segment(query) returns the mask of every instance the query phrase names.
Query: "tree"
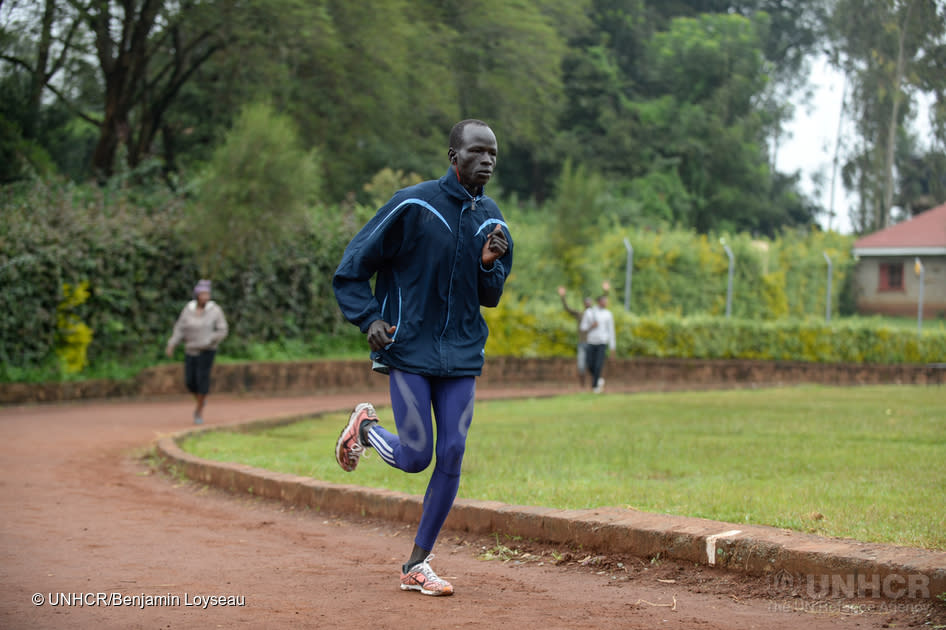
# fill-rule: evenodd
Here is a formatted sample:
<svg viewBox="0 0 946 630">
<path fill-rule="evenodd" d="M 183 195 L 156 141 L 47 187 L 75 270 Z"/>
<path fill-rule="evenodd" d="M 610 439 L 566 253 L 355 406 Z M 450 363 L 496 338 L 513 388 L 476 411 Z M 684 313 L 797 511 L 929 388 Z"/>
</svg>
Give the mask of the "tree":
<svg viewBox="0 0 946 630">
<path fill-rule="evenodd" d="M 563 101 L 562 62 L 568 50 L 569 38 L 583 29 L 586 23 L 585 12 L 588 0 L 542 0 L 534 2 L 508 2 L 504 0 L 478 0 L 471 3 L 452 0 L 448 2 L 432 2 L 439 20 L 448 31 L 446 64 L 450 71 L 450 84 L 458 102 L 460 118 L 473 117 L 489 121 L 499 137 L 501 165 L 505 155 L 516 157 L 510 166 L 527 165 L 514 171 L 500 167 L 499 181 L 521 194 L 544 196 L 551 184 L 546 174 L 551 165 L 547 151 L 556 132 Z"/>
<path fill-rule="evenodd" d="M 112 174 L 117 150 L 120 143 L 126 143 L 128 165 L 134 167 L 149 153 L 166 111 L 183 85 L 198 67 L 225 44 L 217 35 L 222 26 L 219 20 L 213 17 L 209 7 L 198 0 L 167 4 L 161 0 L 138 0 L 121 4 L 100 1 L 74 5 L 94 37 L 94 43 L 105 86 L 104 109 L 100 137 L 92 158 L 93 168 L 104 177 Z"/>
<path fill-rule="evenodd" d="M 91 158 L 93 170 L 102 178 L 113 174 L 119 145 L 126 145 L 128 166 L 135 167 L 149 154 L 166 112 L 184 84 L 198 67 L 227 43 L 219 37 L 222 23 L 215 13 L 225 8 L 224 3 L 199 0 L 168 1 L 164 0 L 45 0 L 40 13 L 35 6 L 24 13 L 13 11 L 6 17 L 13 23 L 38 24 L 37 41 L 31 50 L 4 52 L 2 59 L 27 70 L 31 75 L 30 105 L 39 113 L 43 92 L 47 89 L 72 108 L 73 113 L 99 127 L 99 137 Z M 100 73 L 101 99 L 98 112 L 88 113 L 81 101 L 82 92 L 76 89 L 84 80 L 81 70 L 92 55 L 96 59 Z M 35 122 L 23 131 L 28 135 L 35 132 Z"/>
<path fill-rule="evenodd" d="M 564 67 L 566 103 L 561 121 L 558 150 L 613 180 L 625 182 L 623 188 L 649 219 L 677 223 L 704 231 L 722 226 L 772 233 L 782 224 L 811 223 L 813 207 L 797 193 L 798 177 L 777 177 L 766 147 L 766 137 L 777 138 L 781 122 L 791 109 L 778 96 L 791 88 L 773 89 L 777 77 L 783 86 L 796 85 L 804 73 L 803 57 L 817 39 L 811 2 L 767 0 L 737 3 L 673 2 L 594 0 L 591 16 L 594 26 L 574 42 Z"/>
<path fill-rule="evenodd" d="M 766 31 L 760 40 L 769 80 L 758 104 L 770 120 L 767 124 L 771 141 L 770 171 L 775 172 L 776 156 L 784 129 L 783 122 L 792 119 L 793 109 L 790 99 L 807 85 L 810 59 L 824 39 L 824 23 L 827 16 L 826 0 L 676 0 L 670 1 L 650 0 L 649 5 L 664 29 L 673 17 L 694 17 L 702 13 L 735 14 L 750 18 L 765 17 Z"/>
<path fill-rule="evenodd" d="M 43 100 L 44 93 L 48 91 L 61 97 L 69 90 L 59 78 L 68 73 L 87 76 L 88 65 L 71 57 L 72 50 L 79 40 L 77 19 L 69 19 L 61 3 L 50 0 L 41 3 L 17 2 L 0 2 L 0 81 L 4 98 L 0 106 L 0 164 L 0 181 L 13 181 L 23 178 L 30 172 L 42 175 L 54 169 L 52 163 L 60 157 L 45 141 L 51 135 L 61 135 L 68 122 L 61 117 L 55 106 L 46 105 Z M 73 108 L 72 116 L 79 112 Z M 81 102 L 81 96 L 74 101 Z"/>
<path fill-rule="evenodd" d="M 559 123 L 558 152 L 587 165 L 595 171 L 611 176 L 619 173 L 627 178 L 648 172 L 648 150 L 640 142 L 640 122 L 629 110 L 629 102 L 644 95 L 646 71 L 645 52 L 652 30 L 643 1 L 623 2 L 612 0 L 595 0 L 590 13 L 591 25 L 573 39 L 571 49 L 563 63 L 565 101 Z"/>
<path fill-rule="evenodd" d="M 946 9 L 934 0 L 838 0 L 832 18 L 832 61 L 844 71 L 853 85 L 851 107 L 860 139 L 845 166 L 845 183 L 856 187 L 860 200 L 855 227 L 859 232 L 881 229 L 888 224 L 896 192 L 895 160 L 897 143 L 901 128 L 915 112 L 916 95 L 921 90 L 942 90 L 946 85 L 940 62 L 946 16 Z"/>
<path fill-rule="evenodd" d="M 448 57 L 450 35 L 426 1 L 417 3 L 406 0 L 367 0 L 358 3 L 345 0 L 323 0 L 317 4 L 327 20 L 326 38 L 314 38 L 294 54 L 293 63 L 288 69 L 293 88 L 287 110 L 292 111 L 308 144 L 319 146 L 330 159 L 325 162 L 325 192 L 332 200 L 340 200 L 350 193 L 362 195 L 363 185 L 384 168 L 420 173 L 426 178 L 440 175 L 445 168 L 446 137 L 459 114 L 456 87 L 451 76 Z"/>
<path fill-rule="evenodd" d="M 196 69 L 190 79 L 184 83 L 163 117 L 160 133 L 161 156 L 168 172 L 179 172 L 185 180 L 189 173 L 199 171 L 228 133 L 242 109 L 250 104 L 268 101 L 276 110 L 294 119 L 303 145 L 326 147 L 326 142 L 318 126 L 325 120 L 325 102 L 337 103 L 340 95 L 326 93 L 329 85 L 341 90 L 340 82 L 313 67 L 317 62 L 324 68 L 336 68 L 338 55 L 344 50 L 324 3 L 295 0 L 256 0 L 220 14 L 222 29 L 217 35 L 226 44 Z M 345 136 L 337 131 L 345 127 L 329 125 L 335 136 Z"/>
<path fill-rule="evenodd" d="M 500 170 L 490 193 L 542 201 L 551 196 L 567 158 L 576 172 L 594 173 L 610 198 L 603 206 L 616 222 L 671 222 L 707 231 L 721 226 L 769 232 L 782 222 L 794 223 L 808 206 L 792 194 L 797 178 L 775 176 L 767 146 L 786 110 L 772 84 L 803 74 L 801 58 L 816 39 L 812 17 L 823 0 L 757 0 L 698 2 L 694 0 L 537 0 L 530 2 L 431 0 L 179 0 L 35 0 L 27 12 L 31 38 L 15 37 L 9 27 L 0 32 L 0 51 L 24 63 L 4 62 L 0 80 L 16 72 L 19 87 L 16 106 L 0 111 L 13 135 L 23 128 L 32 79 L 45 84 L 36 143 L 53 157 L 81 154 L 78 133 L 58 135 L 75 146 L 60 152 L 40 131 L 57 117 L 48 116 L 51 100 L 77 120 L 95 121 L 95 166 L 103 177 L 119 170 L 122 155 L 138 179 L 161 165 L 185 185 L 212 157 L 245 104 L 263 102 L 293 120 L 300 146 L 327 157 L 321 164 L 325 202 L 369 203 L 364 185 L 386 169 L 433 178 L 443 173 L 446 135 L 451 123 L 468 116 L 488 120 L 500 139 Z M 0 1 L 0 24 L 8 7 L 23 0 Z"/>
<path fill-rule="evenodd" d="M 770 171 L 775 174 L 775 167 L 784 131 L 784 123 L 791 120 L 794 114 L 793 97 L 804 90 L 809 83 L 810 63 L 813 56 L 819 53 L 825 38 L 825 24 L 827 16 L 825 0 L 751 0 L 747 2 L 736 3 L 742 6 L 737 9 L 741 14 L 749 16 L 760 14 L 766 16 L 766 28 L 761 40 L 765 63 L 765 71 L 770 77 L 759 103 L 767 118 L 768 135 L 771 144 L 770 159 Z"/>
<path fill-rule="evenodd" d="M 251 258 L 258 249 L 254 244 L 261 242 L 275 242 L 307 221 L 321 189 L 317 154 L 300 147 L 298 132 L 290 118 L 274 111 L 270 105 L 258 104 L 243 108 L 233 128 L 215 152 L 202 179 L 196 201 L 191 208 L 188 229 L 201 261 L 201 271 L 211 277 L 221 264 L 234 257 Z"/>
<path fill-rule="evenodd" d="M 894 200 L 895 205 L 903 210 L 904 218 L 909 218 L 941 204 L 946 200 L 946 152 L 933 149 L 925 151 L 919 147 L 916 136 L 902 134 L 897 146 L 897 196 Z"/>
<path fill-rule="evenodd" d="M 62 2 L 47 0 L 40 4 L 8 2 L 8 10 L 0 12 L 3 51 L 1 59 L 28 73 L 29 89 L 25 104 L 30 113 L 22 130 L 25 138 L 35 138 L 37 134 L 37 122 L 41 109 L 43 92 L 47 89 L 58 95 L 63 95 L 54 82 L 70 61 L 74 46 L 78 43 L 80 20 L 74 15 L 69 15 Z"/>
<path fill-rule="evenodd" d="M 758 217 L 771 208 L 768 200 L 769 176 L 765 158 L 763 121 L 754 106 L 754 100 L 762 91 L 766 82 L 756 24 L 738 15 L 703 15 L 698 18 L 677 18 L 672 21 L 668 30 L 655 35 L 648 48 L 648 88 L 665 96 L 633 104 L 632 111 L 650 133 L 650 149 L 654 157 L 653 163 L 673 165 L 689 193 L 692 203 L 689 216 L 676 216 L 675 220 L 703 232 L 723 227 L 752 230 L 758 228 Z"/>
</svg>

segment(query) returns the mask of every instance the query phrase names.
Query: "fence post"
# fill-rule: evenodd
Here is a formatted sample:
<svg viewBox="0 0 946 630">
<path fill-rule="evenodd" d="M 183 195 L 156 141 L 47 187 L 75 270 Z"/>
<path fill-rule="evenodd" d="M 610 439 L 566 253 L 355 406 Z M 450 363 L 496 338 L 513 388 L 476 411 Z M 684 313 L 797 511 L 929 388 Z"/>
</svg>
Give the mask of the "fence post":
<svg viewBox="0 0 946 630">
<path fill-rule="evenodd" d="M 925 268 L 919 257 L 915 257 L 915 272 L 919 278 L 918 307 L 918 333 L 922 333 L 923 309 L 925 274 Z"/>
<path fill-rule="evenodd" d="M 627 237 L 623 239 L 625 248 L 627 252 L 626 263 L 625 285 L 624 308 L 626 312 L 630 310 L 631 289 L 633 260 L 633 248 Z"/>
<path fill-rule="evenodd" d="M 732 251 L 726 243 L 725 238 L 720 238 L 720 242 L 723 246 L 729 259 L 728 278 L 726 306 L 726 316 L 727 318 L 731 317 L 732 305 L 733 278 L 734 272 L 734 256 Z"/>
</svg>

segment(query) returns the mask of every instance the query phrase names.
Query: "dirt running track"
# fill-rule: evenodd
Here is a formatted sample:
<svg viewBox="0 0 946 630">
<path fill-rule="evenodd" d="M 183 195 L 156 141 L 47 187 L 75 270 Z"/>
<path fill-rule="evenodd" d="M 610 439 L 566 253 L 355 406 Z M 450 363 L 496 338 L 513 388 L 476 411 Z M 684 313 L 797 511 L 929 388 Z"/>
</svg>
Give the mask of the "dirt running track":
<svg viewBox="0 0 946 630">
<path fill-rule="evenodd" d="M 445 531 L 436 550 L 435 569 L 455 583 L 455 596 L 435 599 L 397 589 L 397 569 L 412 543 L 413 526 L 368 521 L 352 515 L 297 511 L 275 502 L 231 495 L 157 473 L 143 456 L 158 437 L 188 428 L 191 406 L 185 399 L 0 408 L 0 628 L 332 628 L 540 628 L 544 630 L 583 628 L 680 628 L 717 629 L 930 627 L 944 622 L 939 604 L 870 608 L 838 602 L 805 608 L 806 601 L 778 599 L 767 594 L 765 582 L 694 565 L 611 557 L 592 567 L 580 565 L 580 553 L 557 549 L 568 561 L 555 564 L 550 549 L 522 547 L 527 562 L 483 560 L 483 549 L 495 548 L 496 541 Z M 264 399 L 212 396 L 208 408 L 209 425 L 351 407 L 359 396 Z M 218 595 L 242 598 L 242 606 L 201 606 L 206 597 Z M 524 393 L 480 392 L 481 397 Z"/>
</svg>

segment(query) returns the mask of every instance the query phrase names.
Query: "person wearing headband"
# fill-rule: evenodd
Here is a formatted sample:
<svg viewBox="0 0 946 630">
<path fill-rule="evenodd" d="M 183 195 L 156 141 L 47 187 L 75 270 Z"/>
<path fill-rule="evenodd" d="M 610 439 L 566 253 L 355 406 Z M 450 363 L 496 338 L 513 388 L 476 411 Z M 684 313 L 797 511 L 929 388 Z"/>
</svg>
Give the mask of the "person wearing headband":
<svg viewBox="0 0 946 630">
<path fill-rule="evenodd" d="M 193 298 L 183 308 L 174 326 L 172 334 L 167 343 L 166 356 L 173 357 L 175 346 L 183 342 L 185 349 L 185 383 L 188 390 L 193 394 L 196 404 L 193 416 L 194 424 L 203 424 L 203 412 L 210 387 L 210 376 L 217 348 L 228 333 L 228 325 L 222 308 L 211 299 L 211 280 L 201 279 L 193 288 Z"/>
</svg>

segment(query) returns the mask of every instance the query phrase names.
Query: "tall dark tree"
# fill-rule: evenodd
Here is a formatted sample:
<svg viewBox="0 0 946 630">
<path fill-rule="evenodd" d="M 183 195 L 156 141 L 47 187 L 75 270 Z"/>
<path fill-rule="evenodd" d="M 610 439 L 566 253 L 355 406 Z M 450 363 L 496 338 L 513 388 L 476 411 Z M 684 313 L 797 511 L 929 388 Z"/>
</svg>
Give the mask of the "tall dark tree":
<svg viewBox="0 0 946 630">
<path fill-rule="evenodd" d="M 67 123 L 42 100 L 47 93 L 59 96 L 59 106 L 70 107 L 72 115 L 85 117 L 79 90 L 69 89 L 76 86 L 63 79 L 64 75 L 88 76 L 88 64 L 74 56 L 74 48 L 80 44 L 80 21 L 69 14 L 63 3 L 52 0 L 34 3 L 9 1 L 0 3 L 0 80 L 3 84 L 3 100 L 0 104 L 0 152 L 3 156 L 0 172 L 0 181 L 11 181 L 21 178 L 29 171 L 44 174 L 51 168 L 54 159 L 51 155 L 53 147 L 46 144 L 49 135 L 62 133 L 61 124 Z"/>
<path fill-rule="evenodd" d="M 22 15 L 28 24 L 38 24 L 37 40 L 30 55 L 4 51 L 3 60 L 29 70 L 31 77 L 30 102 L 38 113 L 44 90 L 48 90 L 72 108 L 76 114 L 99 127 L 99 137 L 91 158 L 93 170 L 101 177 L 109 177 L 114 171 L 118 146 L 126 145 L 128 166 L 134 167 L 149 153 L 168 108 L 196 69 L 227 43 L 220 38 L 221 20 L 217 15 L 226 5 L 198 0 L 167 1 L 163 0 L 45 0 L 41 10 L 32 14 L 13 12 L 7 16 L 14 24 Z M 86 79 L 79 71 L 90 55 L 97 60 L 102 101 L 97 112 L 89 113 L 79 100 L 82 94 L 77 88 Z M 32 125 L 24 131 L 31 133 L 36 127 Z"/>
<path fill-rule="evenodd" d="M 93 168 L 102 175 L 109 176 L 113 172 L 117 149 L 122 142 L 126 145 L 128 166 L 134 167 L 148 154 L 166 112 L 183 85 L 198 67 L 225 44 L 218 36 L 222 24 L 202 2 L 165 3 L 161 0 L 138 0 L 121 4 L 99 1 L 73 4 L 92 34 L 105 88 L 103 116 L 100 137 L 92 158 Z"/>
<path fill-rule="evenodd" d="M 35 139 L 44 89 L 63 96 L 54 81 L 71 60 L 79 37 L 80 20 L 65 7 L 63 1 L 45 0 L 41 4 L 9 2 L 9 10 L 3 16 L 1 41 L 3 45 L 0 58 L 20 70 L 25 70 L 29 77 L 29 88 L 25 104 L 29 114 L 22 130 L 25 137 Z"/>
</svg>

